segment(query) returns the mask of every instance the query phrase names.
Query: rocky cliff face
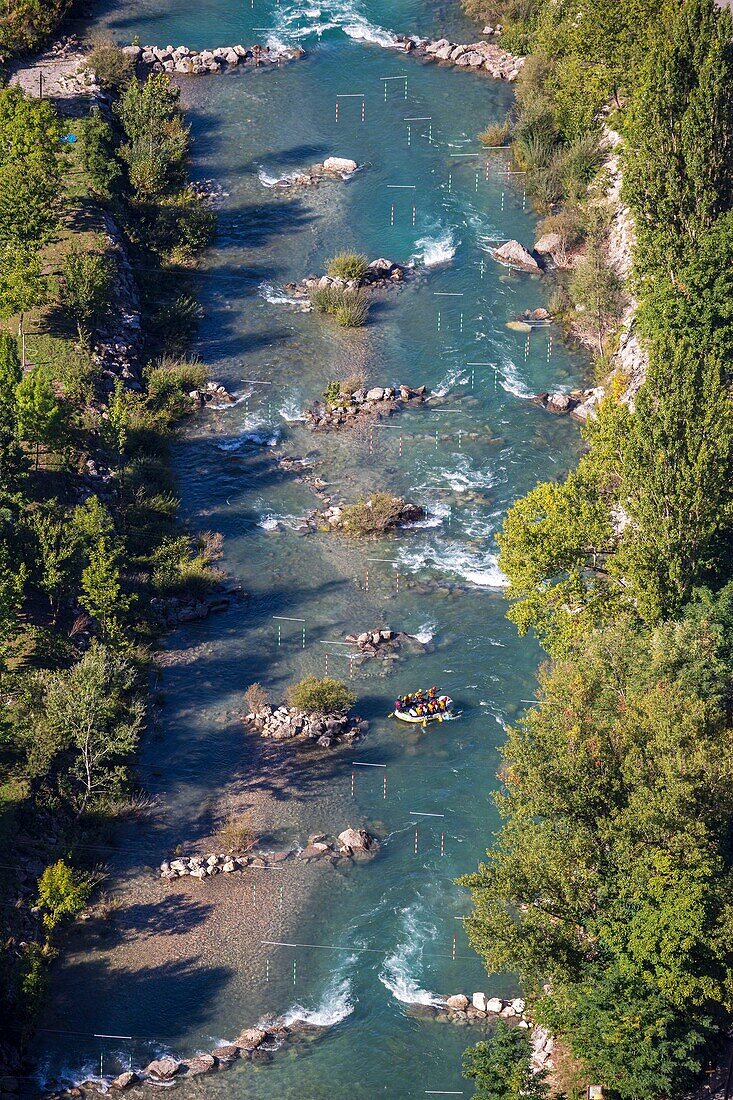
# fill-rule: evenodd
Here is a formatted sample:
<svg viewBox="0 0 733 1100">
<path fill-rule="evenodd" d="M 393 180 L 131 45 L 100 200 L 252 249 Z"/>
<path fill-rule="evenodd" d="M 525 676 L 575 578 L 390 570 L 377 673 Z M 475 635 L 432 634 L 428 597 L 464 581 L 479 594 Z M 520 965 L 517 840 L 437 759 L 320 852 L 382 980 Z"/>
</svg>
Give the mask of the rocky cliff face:
<svg viewBox="0 0 733 1100">
<path fill-rule="evenodd" d="M 606 128 L 605 135 L 608 153 L 604 166 L 608 179 L 606 194 L 612 213 L 608 247 L 609 264 L 628 287 L 636 239 L 633 215 L 621 198 L 622 175 L 619 156 L 622 139 L 618 133 Z M 648 354 L 640 341 L 635 322 L 637 302 L 627 289 L 618 348 L 613 356 L 611 377 L 620 377 L 626 381 L 623 400 L 632 405 L 636 394 L 645 380 L 648 363 Z"/>
</svg>

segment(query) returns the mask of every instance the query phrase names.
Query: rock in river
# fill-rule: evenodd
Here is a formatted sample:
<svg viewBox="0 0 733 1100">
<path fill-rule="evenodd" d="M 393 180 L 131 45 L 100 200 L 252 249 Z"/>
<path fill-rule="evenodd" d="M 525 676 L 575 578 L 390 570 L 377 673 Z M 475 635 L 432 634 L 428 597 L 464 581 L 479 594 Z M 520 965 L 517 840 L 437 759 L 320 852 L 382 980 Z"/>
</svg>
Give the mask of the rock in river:
<svg viewBox="0 0 733 1100">
<path fill-rule="evenodd" d="M 498 262 L 511 267 L 531 272 L 537 273 L 541 270 L 537 262 L 528 250 L 516 240 L 511 240 L 493 250 L 492 255 Z"/>
</svg>

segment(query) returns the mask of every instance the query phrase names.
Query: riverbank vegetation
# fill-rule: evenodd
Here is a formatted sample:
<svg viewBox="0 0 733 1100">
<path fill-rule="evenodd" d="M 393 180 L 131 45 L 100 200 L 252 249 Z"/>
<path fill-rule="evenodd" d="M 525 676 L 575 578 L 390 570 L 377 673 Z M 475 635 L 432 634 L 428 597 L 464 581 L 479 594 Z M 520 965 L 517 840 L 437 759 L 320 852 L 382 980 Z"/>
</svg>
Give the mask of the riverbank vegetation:
<svg viewBox="0 0 733 1100">
<path fill-rule="evenodd" d="M 84 903 L 92 883 L 86 845 L 108 839 L 107 822 L 140 806 L 133 758 L 148 715 L 147 683 L 150 648 L 161 628 L 150 602 L 173 593 L 200 596 L 217 584 L 218 535 L 195 539 L 178 527 L 169 460 L 169 436 L 178 417 L 194 408 L 187 393 L 205 382 L 205 366 L 179 357 L 198 313 L 195 301 L 181 281 L 213 229 L 213 216 L 189 187 L 185 171 L 189 137 L 176 96 L 165 78 L 126 82 L 108 119 L 98 113 L 67 124 L 49 103 L 26 98 L 18 87 L 0 88 L 0 125 L 4 138 L 0 158 L 0 753 L 6 780 L 0 788 L 0 833 L 18 871 L 2 871 L 2 928 L 0 1026 L 7 1052 L 26 1041 L 42 993 L 44 962 L 53 956 L 52 927 Z M 140 308 L 132 269 L 143 292 Z"/>
<path fill-rule="evenodd" d="M 26 53 L 39 48 L 57 29 L 64 18 L 71 10 L 74 0 L 8 0 L 0 14 L 0 53 L 5 57 Z"/>
<path fill-rule="evenodd" d="M 637 228 L 631 287 L 638 300 L 638 324 L 650 365 L 632 401 L 621 373 L 609 380 L 597 419 L 586 428 L 587 451 L 565 481 L 541 483 L 509 511 L 500 539 L 500 564 L 509 580 L 510 616 L 522 632 L 535 631 L 551 658 L 540 677 L 538 705 L 508 734 L 497 801 L 504 823 L 479 870 L 463 880 L 472 889 L 475 911 L 467 927 L 490 971 L 518 973 L 535 1018 L 559 1038 L 555 1085 L 573 1097 L 590 1081 L 602 1082 L 618 1098 L 681 1097 L 692 1085 L 730 1026 L 733 1000 L 730 930 L 733 700 L 731 551 L 733 547 L 733 421 L 728 354 L 731 332 L 726 254 L 733 208 L 731 146 L 733 127 L 733 23 L 711 0 L 685 0 L 681 5 L 537 3 L 500 5 L 510 39 L 533 48 L 520 90 L 515 142 L 524 142 L 526 161 L 543 149 L 528 177 L 538 180 L 551 169 L 550 146 L 565 155 L 600 130 L 609 110 L 622 140 L 623 193 Z M 552 201 L 572 193 L 564 182 Z M 580 187 L 587 169 L 571 178 Z"/>
</svg>

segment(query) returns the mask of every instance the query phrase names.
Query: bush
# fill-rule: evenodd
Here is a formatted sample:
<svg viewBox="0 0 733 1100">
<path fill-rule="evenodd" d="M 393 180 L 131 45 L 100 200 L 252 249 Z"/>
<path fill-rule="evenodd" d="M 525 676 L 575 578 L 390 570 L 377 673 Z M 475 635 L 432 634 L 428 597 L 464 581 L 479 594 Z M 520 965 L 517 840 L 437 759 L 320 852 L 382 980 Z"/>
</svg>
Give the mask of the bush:
<svg viewBox="0 0 733 1100">
<path fill-rule="evenodd" d="M 164 355 L 145 371 L 148 401 L 154 410 L 175 417 L 192 408 L 187 395 L 194 390 L 201 388 L 207 380 L 208 368 L 197 359 L 177 358 Z"/>
<path fill-rule="evenodd" d="M 62 859 L 45 869 L 39 880 L 38 887 L 38 904 L 43 912 L 43 923 L 48 933 L 52 931 L 63 919 L 74 916 L 86 906 L 91 890 L 91 884 L 85 877 L 73 872 Z"/>
<path fill-rule="evenodd" d="M 193 295 L 184 292 L 162 305 L 155 311 L 150 320 L 149 331 L 165 348 L 171 354 L 178 353 L 182 354 L 192 341 L 203 313 L 201 306 Z"/>
<path fill-rule="evenodd" d="M 511 125 L 508 117 L 501 123 L 491 123 L 478 136 L 478 140 L 484 145 L 490 147 L 504 146 L 507 142 L 511 131 Z"/>
<path fill-rule="evenodd" d="M 334 316 L 338 324 L 344 327 L 362 327 L 366 322 L 369 310 L 369 304 L 365 295 L 359 292 L 348 292 L 344 293 L 344 299 L 335 311 Z"/>
<path fill-rule="evenodd" d="M 341 517 L 343 530 L 348 534 L 356 536 L 376 535 L 384 533 L 395 526 L 400 520 L 404 504 L 401 498 L 385 492 L 376 492 L 369 497 L 343 507 Z"/>
<path fill-rule="evenodd" d="M 331 380 L 327 386 L 323 393 L 323 398 L 326 404 L 332 407 L 343 403 L 342 394 L 342 386 L 339 380 Z"/>
<path fill-rule="evenodd" d="M 364 255 L 353 252 L 345 251 L 337 254 L 329 260 L 326 269 L 328 275 L 334 278 L 340 278 L 350 280 L 362 280 L 368 269 L 368 258 Z"/>
<path fill-rule="evenodd" d="M 308 676 L 287 690 L 287 701 L 290 706 L 307 712 L 321 715 L 332 714 L 340 715 L 346 713 L 356 702 L 356 697 L 342 681 L 327 677 L 320 679 L 313 676 Z"/>
<path fill-rule="evenodd" d="M 342 327 L 359 327 L 365 323 L 368 315 L 369 303 L 366 293 L 362 291 L 334 286 L 314 289 L 310 295 L 311 306 L 318 312 L 333 316 Z"/>
<path fill-rule="evenodd" d="M 244 692 L 244 699 L 249 712 L 256 712 L 269 703 L 269 698 L 267 693 L 260 683 L 255 682 Z"/>
<path fill-rule="evenodd" d="M 256 842 L 257 838 L 253 830 L 250 816 L 247 812 L 238 814 L 230 812 L 216 837 L 219 846 L 230 855 L 250 850 Z"/>
<path fill-rule="evenodd" d="M 118 91 L 126 87 L 134 77 L 134 64 L 131 57 L 111 42 L 104 42 L 97 45 L 92 51 L 88 58 L 87 67 L 96 75 L 101 86 L 109 90 Z"/>
</svg>

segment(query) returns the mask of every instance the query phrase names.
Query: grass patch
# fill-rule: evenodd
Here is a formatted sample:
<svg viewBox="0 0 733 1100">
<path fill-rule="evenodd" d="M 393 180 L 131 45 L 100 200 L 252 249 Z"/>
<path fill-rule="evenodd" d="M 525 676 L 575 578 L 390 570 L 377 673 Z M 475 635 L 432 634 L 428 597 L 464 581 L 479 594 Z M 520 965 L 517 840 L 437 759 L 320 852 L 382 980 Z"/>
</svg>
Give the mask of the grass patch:
<svg viewBox="0 0 733 1100">
<path fill-rule="evenodd" d="M 359 327 L 365 324 L 368 316 L 369 306 L 368 297 L 364 291 L 332 286 L 322 288 L 318 288 L 312 291 L 310 297 L 311 304 L 316 311 L 333 317 L 343 327 Z"/>
<path fill-rule="evenodd" d="M 351 280 L 362 280 L 368 269 L 368 260 L 365 255 L 349 251 L 344 251 L 337 254 L 328 261 L 326 270 L 329 277 Z"/>
</svg>

